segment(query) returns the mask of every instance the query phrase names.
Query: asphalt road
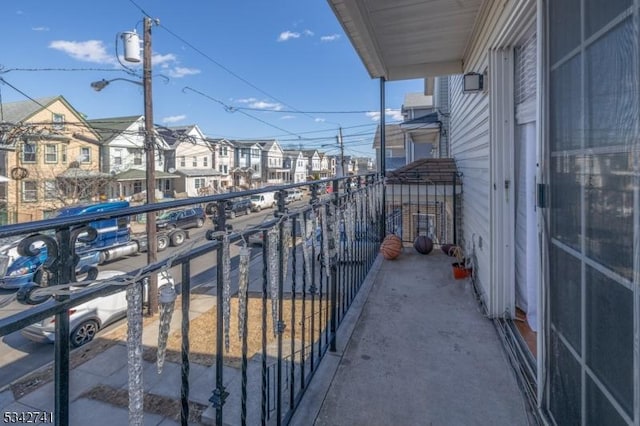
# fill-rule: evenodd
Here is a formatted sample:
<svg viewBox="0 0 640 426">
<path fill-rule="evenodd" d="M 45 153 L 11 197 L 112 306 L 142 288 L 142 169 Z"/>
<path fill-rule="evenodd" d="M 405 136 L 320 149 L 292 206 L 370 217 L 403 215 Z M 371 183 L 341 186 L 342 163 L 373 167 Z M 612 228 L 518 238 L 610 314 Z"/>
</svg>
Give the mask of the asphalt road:
<svg viewBox="0 0 640 426">
<path fill-rule="evenodd" d="M 53 360 L 53 345 L 35 343 L 23 337 L 18 331 L 1 338 L 0 343 L 0 389 L 38 368 Z M 216 262 L 215 253 L 195 259 L 191 262 L 192 292 L 202 291 L 215 286 L 216 273 L 215 268 Z M 171 247 L 157 255 L 159 259 L 164 259 L 175 254 L 180 251 L 192 249 L 207 242 L 205 236 L 207 231 L 213 229 L 213 223 L 209 219 L 203 228 L 189 229 L 190 238 L 183 246 L 175 248 Z M 145 253 L 140 253 L 100 266 L 99 270 L 114 270 L 129 272 L 140 268 L 147 264 Z M 270 209 L 227 220 L 233 227 L 234 231 L 242 230 L 261 223 L 272 218 L 275 210 Z M 261 254 L 261 249 L 252 249 L 252 260 L 250 270 L 251 279 L 250 288 L 255 290 L 261 283 L 262 262 L 255 259 Z M 28 308 L 23 305 L 13 301 L 0 309 L 0 317 L 5 317 Z M 231 246 L 232 270 L 237 269 L 239 245 L 235 244 Z M 290 204 L 289 209 L 301 208 L 308 203 L 308 197 L 303 200 Z M 181 272 L 179 267 L 173 267 L 171 273 L 177 283 L 180 279 Z M 15 290 L 0 290 L 0 298 L 11 297 Z"/>
</svg>

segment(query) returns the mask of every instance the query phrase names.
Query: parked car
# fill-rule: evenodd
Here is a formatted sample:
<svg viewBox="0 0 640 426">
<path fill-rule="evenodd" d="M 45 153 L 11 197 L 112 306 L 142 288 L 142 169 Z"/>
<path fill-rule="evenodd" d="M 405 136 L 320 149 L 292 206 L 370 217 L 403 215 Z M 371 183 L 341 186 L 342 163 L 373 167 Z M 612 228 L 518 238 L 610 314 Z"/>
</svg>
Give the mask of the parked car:
<svg viewBox="0 0 640 426">
<path fill-rule="evenodd" d="M 158 230 L 165 229 L 171 229 L 180 228 L 184 229 L 196 227 L 199 228 L 204 225 L 206 218 L 204 211 L 201 207 L 194 207 L 188 208 L 167 211 L 157 217 L 156 226 Z"/>
<path fill-rule="evenodd" d="M 299 201 L 303 199 L 303 194 L 301 190 L 299 189 L 289 189 L 291 190 L 287 190 L 287 194 L 286 201 L 288 203 L 296 201 Z"/>
<path fill-rule="evenodd" d="M 75 348 L 86 344 L 92 340 L 99 331 L 108 325 L 126 317 L 127 313 L 127 304 L 125 286 L 123 290 L 110 295 L 93 299 L 77 306 L 69 310 L 70 344 Z M 28 326 L 21 330 L 21 334 L 28 339 L 40 343 L 53 343 L 55 339 L 55 317 L 49 317 L 37 323 Z M 158 273 L 158 286 L 169 285 L 174 287 L 174 282 L 171 276 L 166 272 Z M 126 273 L 125 272 L 109 270 L 99 272 L 97 280 L 107 280 Z"/>
<path fill-rule="evenodd" d="M 252 209 L 252 203 L 251 199 L 247 198 L 245 199 L 241 199 L 231 200 L 226 204 L 225 211 L 225 216 L 228 218 L 234 218 L 239 215 L 247 215 L 251 213 Z"/>
<path fill-rule="evenodd" d="M 275 198 L 275 193 L 271 192 L 266 193 L 253 195 L 250 198 L 252 205 L 252 209 L 255 211 L 259 211 L 262 209 L 271 208 L 275 207 L 276 203 Z"/>
</svg>

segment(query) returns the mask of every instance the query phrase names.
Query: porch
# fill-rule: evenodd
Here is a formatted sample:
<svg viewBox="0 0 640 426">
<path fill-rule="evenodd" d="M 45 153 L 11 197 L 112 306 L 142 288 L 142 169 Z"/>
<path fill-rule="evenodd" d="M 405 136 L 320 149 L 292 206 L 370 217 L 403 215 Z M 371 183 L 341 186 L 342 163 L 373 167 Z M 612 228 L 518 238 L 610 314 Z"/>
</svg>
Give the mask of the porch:
<svg viewBox="0 0 640 426">
<path fill-rule="evenodd" d="M 490 320 L 484 317 L 470 281 L 452 279 L 451 259 L 436 249 L 427 255 L 420 255 L 408 244 L 396 260 L 384 260 L 378 253 L 381 236 L 395 225 L 391 214 L 384 222 L 384 181 L 371 177 L 333 181 L 333 195 L 319 198 L 318 183 L 312 185 L 310 204 L 300 209 L 285 210 L 284 197 L 289 186 L 275 188 L 281 201 L 275 218 L 258 226 L 227 234 L 224 220 L 188 247 L 174 251 L 157 264 L 127 272 L 127 278 L 109 280 L 60 298 L 0 319 L 0 335 L 12 334 L 26 325 L 56 315 L 55 362 L 0 389 L 0 404 L 5 412 L 37 410 L 54 413 L 60 424 L 118 424 L 127 422 L 151 424 L 197 423 L 212 424 L 423 424 L 425 420 L 438 424 L 528 424 L 527 406 Z M 125 285 L 129 302 L 127 323 L 72 352 L 68 345 L 70 309 L 87 300 L 121 291 Z M 141 279 L 159 270 L 170 270 L 180 294 L 164 341 L 167 346 L 163 373 L 156 372 L 158 335 L 166 316 L 142 318 Z M 98 218 L 55 218 L 47 223 L 59 230 L 51 245 L 64 244 L 65 230 Z M 262 234 L 263 247 L 243 254 L 241 241 L 258 232 Z M 152 205 L 125 209 L 119 215 L 128 216 L 159 208 Z M 61 277 L 71 265 L 65 261 L 46 270 Z M 195 200 L 226 203 L 231 193 Z M 38 304 L 38 290 L 21 298 Z M 429 205 L 428 198 L 415 198 L 408 204 Z M 194 199 L 169 201 L 172 206 L 185 205 Z M 9 226 L 5 232 L 13 234 L 19 229 Z M 63 289 L 78 283 L 59 284 Z M 23 228 L 38 229 L 36 224 Z"/>
<path fill-rule="evenodd" d="M 471 280 L 454 280 L 451 273 L 451 259 L 438 251 L 422 256 L 407 244 L 397 260 L 388 261 L 378 256 L 341 324 L 336 336 L 336 352 L 328 351 L 321 362 L 306 373 L 313 376 L 289 424 L 296 425 L 487 424 L 502 425 L 535 424 L 528 420 L 529 408 L 517 383 L 492 322 L 484 316 L 476 299 Z M 94 353 L 84 348 L 85 362 L 75 363 L 69 375 L 70 424 L 112 425 L 127 423 L 127 385 L 126 324 L 92 343 Z M 172 425 L 180 423 L 181 364 L 174 354 L 168 354 L 163 373 L 157 375 L 155 363 L 146 356 L 143 365 L 145 398 L 149 404 L 144 411 L 144 424 Z M 268 347 L 267 375 L 261 375 L 261 353 L 249 359 L 244 380 L 248 392 L 245 403 L 247 424 L 260 424 L 262 397 L 265 424 L 276 424 L 277 403 L 274 356 L 275 347 Z M 215 424 L 215 412 L 209 400 L 215 386 L 216 366 L 194 362 L 195 350 L 190 368 L 190 388 L 188 396 L 192 424 Z M 0 393 L 3 412 L 24 411 L 54 411 L 54 383 L 50 381 L 22 394 L 15 393 L 20 382 Z M 243 381 L 241 369 L 224 364 L 225 388 L 229 393 L 224 406 L 223 425 L 241 424 Z M 192 326 L 197 326 L 197 319 L 215 304 L 215 286 L 207 292 L 191 295 L 190 314 Z M 299 368 L 292 382 L 288 374 L 282 378 L 283 397 L 281 401 L 284 413 L 290 409 L 286 389 L 291 386 L 301 387 Z M 145 323 L 144 343 L 151 346 L 157 338 L 158 323 Z M 266 394 L 260 391 L 260 383 L 264 377 Z"/>
</svg>

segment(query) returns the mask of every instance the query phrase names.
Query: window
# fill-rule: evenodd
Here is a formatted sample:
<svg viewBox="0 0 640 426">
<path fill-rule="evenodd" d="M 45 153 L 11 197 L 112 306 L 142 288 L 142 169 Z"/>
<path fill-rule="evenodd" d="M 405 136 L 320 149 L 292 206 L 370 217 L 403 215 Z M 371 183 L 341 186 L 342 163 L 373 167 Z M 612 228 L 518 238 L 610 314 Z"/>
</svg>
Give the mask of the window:
<svg viewBox="0 0 640 426">
<path fill-rule="evenodd" d="M 34 144 L 23 144 L 22 149 L 22 162 L 25 163 L 35 163 L 36 161 L 36 145 Z"/>
<path fill-rule="evenodd" d="M 45 163 L 57 163 L 58 159 L 57 158 L 57 146 L 55 145 L 47 144 L 49 145 L 45 145 Z"/>
<path fill-rule="evenodd" d="M 228 156 L 228 148 L 226 147 L 221 147 L 220 150 L 220 155 L 225 157 Z"/>
<path fill-rule="evenodd" d="M 205 179 L 206 178 L 196 178 L 194 179 L 195 189 L 199 189 L 204 187 L 206 186 Z"/>
<path fill-rule="evenodd" d="M 22 181 L 22 201 L 27 202 L 33 202 L 37 201 L 37 181 Z"/>
<path fill-rule="evenodd" d="M 90 163 L 91 161 L 91 151 L 89 147 L 81 147 L 80 150 L 80 161 L 83 163 Z"/>
<path fill-rule="evenodd" d="M 226 175 L 228 172 L 228 167 L 229 166 L 225 165 L 223 167 L 224 169 L 223 171 Z"/>
<path fill-rule="evenodd" d="M 52 128 L 55 130 L 64 130 L 65 119 L 64 115 L 60 114 L 53 113 L 52 120 L 53 123 Z"/>
<path fill-rule="evenodd" d="M 57 188 L 56 181 L 52 180 L 48 180 L 44 182 L 44 196 L 45 200 L 51 200 L 56 198 L 57 196 Z"/>
<path fill-rule="evenodd" d="M 133 160 L 133 164 L 136 165 L 143 165 L 142 150 L 138 149 L 133 152 L 134 157 Z"/>
<path fill-rule="evenodd" d="M 118 166 L 122 165 L 122 151 L 121 149 L 118 149 L 114 150 L 113 164 L 114 166 Z"/>
<path fill-rule="evenodd" d="M 181 167 L 186 167 L 186 158 L 184 156 L 180 156 L 179 159 L 180 168 Z"/>
<path fill-rule="evenodd" d="M 260 155 L 260 150 L 258 149 L 252 149 L 252 156 L 255 157 L 259 157 Z"/>
<path fill-rule="evenodd" d="M 66 145 L 62 145 L 60 146 L 61 150 L 61 162 L 64 164 L 68 163 L 67 162 L 67 147 Z"/>
<path fill-rule="evenodd" d="M 203 158 L 203 165 L 204 167 L 208 167 L 208 158 L 209 157 L 205 156 Z"/>
<path fill-rule="evenodd" d="M 193 156 L 195 157 L 192 157 L 192 165 L 193 167 L 197 167 L 198 165 L 197 157 Z"/>
<path fill-rule="evenodd" d="M 133 189 L 134 193 L 138 193 L 142 192 L 142 182 L 138 181 L 135 181 L 133 185 Z"/>
</svg>

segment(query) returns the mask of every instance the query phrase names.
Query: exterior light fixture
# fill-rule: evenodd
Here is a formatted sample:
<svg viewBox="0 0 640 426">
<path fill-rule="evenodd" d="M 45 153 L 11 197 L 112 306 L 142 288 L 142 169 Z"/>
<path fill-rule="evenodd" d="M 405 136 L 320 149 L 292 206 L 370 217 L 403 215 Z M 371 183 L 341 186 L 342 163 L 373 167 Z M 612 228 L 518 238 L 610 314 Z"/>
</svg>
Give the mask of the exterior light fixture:
<svg viewBox="0 0 640 426">
<path fill-rule="evenodd" d="M 483 90 L 483 75 L 479 73 L 468 73 L 463 75 L 463 93 L 469 93 L 478 92 Z"/>
<path fill-rule="evenodd" d="M 126 81 L 143 87 L 143 83 L 141 82 L 129 79 L 121 78 L 113 78 L 115 79 L 108 80 L 104 79 L 92 82 L 90 85 L 94 90 L 99 92 L 109 85 L 111 82 L 120 80 L 122 81 Z"/>
</svg>

